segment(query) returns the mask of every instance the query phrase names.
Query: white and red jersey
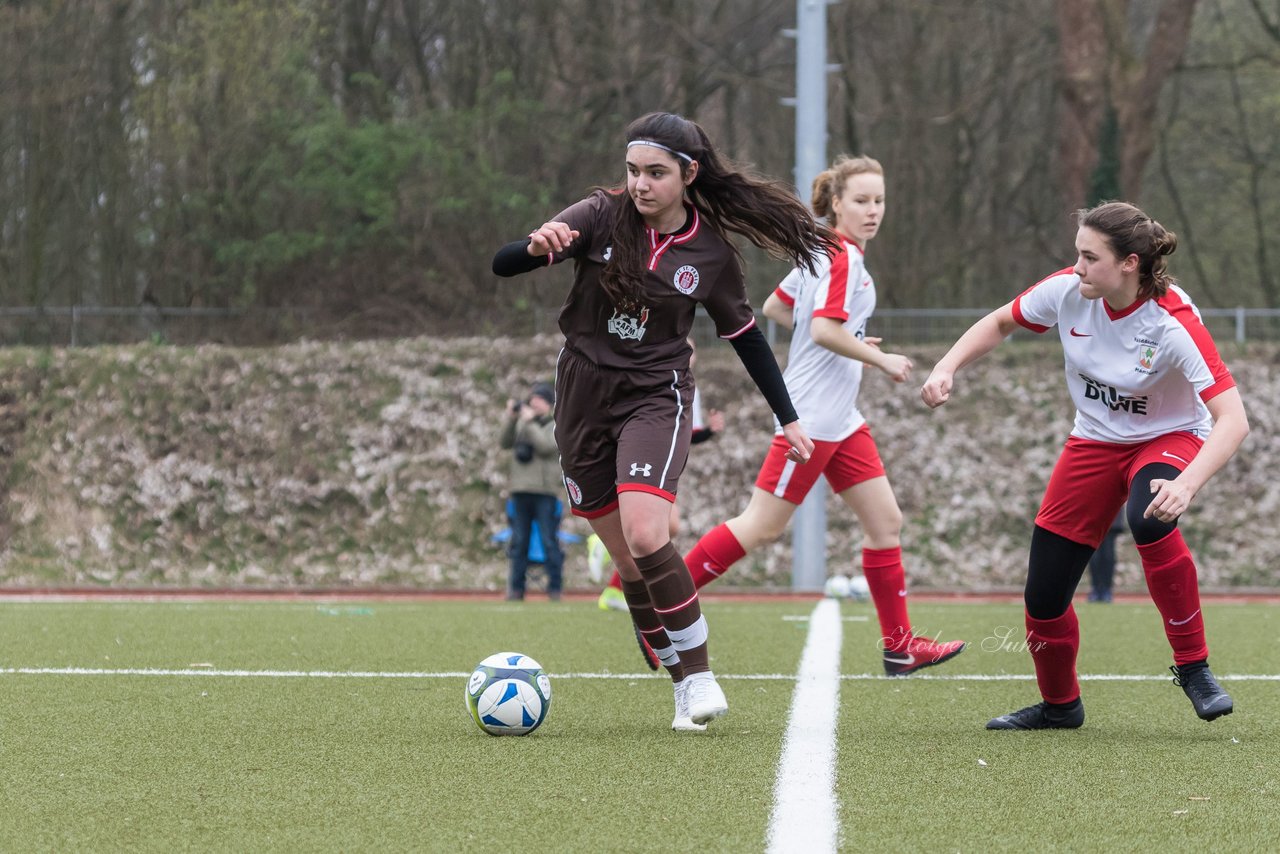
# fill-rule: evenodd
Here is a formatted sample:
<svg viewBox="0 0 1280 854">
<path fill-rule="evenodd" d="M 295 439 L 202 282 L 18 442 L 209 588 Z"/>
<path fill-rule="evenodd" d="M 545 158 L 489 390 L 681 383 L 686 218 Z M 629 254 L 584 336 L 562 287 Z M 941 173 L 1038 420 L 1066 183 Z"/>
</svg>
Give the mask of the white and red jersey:
<svg viewBox="0 0 1280 854">
<path fill-rule="evenodd" d="M 799 268 L 792 271 L 775 290 L 775 295 L 793 309 L 794 325 L 784 378 L 794 406 L 806 433 L 814 440 L 838 442 L 849 436 L 866 422 L 856 403 L 863 371 L 863 363 L 836 353 L 814 342 L 810 333 L 814 317 L 826 317 L 838 320 L 861 341 L 865 335 L 866 324 L 876 306 L 875 284 L 865 268 L 862 249 L 856 244 L 842 239 L 843 249 L 820 261 L 816 275 Z"/>
<path fill-rule="evenodd" d="M 1143 299 L 1120 311 L 1113 311 L 1103 299 L 1086 299 L 1080 292 L 1080 278 L 1069 268 L 1053 274 L 1021 294 L 1011 303 L 1015 320 L 1025 327 L 1040 334 L 1057 324 L 1064 352 L 1067 383 L 1077 411 L 1072 436 L 1110 443 L 1138 443 L 1181 430 L 1205 439 L 1213 424 L 1205 402 L 1235 385 L 1191 299 L 1176 285 L 1158 299 Z"/>
</svg>

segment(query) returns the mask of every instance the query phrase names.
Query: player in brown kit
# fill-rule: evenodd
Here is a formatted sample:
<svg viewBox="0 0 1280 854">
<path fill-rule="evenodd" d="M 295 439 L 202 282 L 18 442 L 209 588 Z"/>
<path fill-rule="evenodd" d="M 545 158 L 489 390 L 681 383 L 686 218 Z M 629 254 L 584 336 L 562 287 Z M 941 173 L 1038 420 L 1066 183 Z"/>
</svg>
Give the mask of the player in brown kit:
<svg viewBox="0 0 1280 854">
<path fill-rule="evenodd" d="M 556 432 L 571 512 L 586 518 L 616 562 L 634 624 L 668 670 L 675 686 L 675 730 L 696 731 L 727 712 L 727 702 L 708 665 L 708 630 L 689 571 L 669 539 L 669 516 L 689 449 L 693 388 L 687 340 L 698 304 L 711 316 L 719 336 L 729 341 L 780 422 L 791 460 L 805 462 L 814 447 L 798 420 L 779 367 L 747 301 L 741 259 L 727 234 L 735 233 L 782 258 L 812 269 L 835 239 L 783 184 L 750 174 L 722 158 L 698 124 L 670 113 L 649 113 L 626 127 L 626 187 L 596 190 L 494 256 L 493 271 L 508 277 L 573 258 L 576 276 L 558 320 L 566 341 L 557 363 Z"/>
</svg>

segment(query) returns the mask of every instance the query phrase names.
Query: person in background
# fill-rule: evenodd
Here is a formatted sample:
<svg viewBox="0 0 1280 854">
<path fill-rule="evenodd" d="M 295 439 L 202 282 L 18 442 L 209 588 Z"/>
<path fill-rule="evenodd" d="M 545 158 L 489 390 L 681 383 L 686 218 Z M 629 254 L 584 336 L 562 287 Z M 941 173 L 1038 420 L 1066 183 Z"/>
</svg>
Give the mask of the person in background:
<svg viewBox="0 0 1280 854">
<path fill-rule="evenodd" d="M 675 705 L 672 730 L 696 731 L 728 712 L 728 702 L 709 665 L 709 629 L 686 564 L 669 539 L 670 509 L 688 455 L 693 388 L 688 341 L 697 306 L 703 306 L 720 336 L 729 342 L 783 426 L 790 460 L 804 463 L 813 447 L 795 412 L 776 361 L 747 300 L 744 272 L 730 232 L 797 264 L 814 265 L 833 238 L 783 184 L 754 175 L 724 159 L 698 124 L 672 113 L 652 113 L 634 120 L 626 129 L 625 186 L 599 189 L 495 254 L 492 271 L 499 276 L 518 275 L 568 259 L 574 260 L 574 280 L 559 318 L 566 340 L 557 365 L 557 436 L 571 511 L 587 519 L 618 567 L 637 637 L 645 638 L 673 679 Z"/>
<path fill-rule="evenodd" d="M 1116 516 L 1094 555 L 1089 559 L 1088 568 L 1091 582 L 1087 600 L 1091 602 L 1110 603 L 1113 599 L 1113 587 L 1116 562 L 1116 540 L 1125 527 L 1124 513 L 1123 508 Z"/>
<path fill-rule="evenodd" d="M 988 730 L 1029 730 L 1080 727 L 1086 718 L 1075 666 L 1081 633 L 1072 600 L 1087 563 L 1123 508 L 1173 657 L 1174 684 L 1181 687 L 1199 718 L 1209 721 L 1233 712 L 1233 702 L 1211 673 L 1195 563 L 1176 524 L 1202 487 L 1234 454 L 1250 430 L 1240 394 L 1193 302 L 1167 272 L 1165 258 L 1176 250 L 1177 237 L 1132 204 L 1111 202 L 1077 212 L 1076 263 L 1047 277 L 974 324 L 939 361 L 920 392 L 926 404 L 936 409 L 952 397 L 957 371 L 995 348 L 1020 326 L 1040 334 L 1056 325 L 1065 356 L 1067 385 L 1076 408 L 1075 424 L 1053 471 L 1033 527 L 1024 597 L 1028 649 L 1033 659 L 1042 702 L 989 720 Z"/>
<path fill-rule="evenodd" d="M 722 411 L 710 408 L 704 415 L 700 386 L 695 385 L 692 406 L 692 429 L 690 445 L 696 445 L 708 441 L 724 431 L 725 421 Z M 604 569 L 612 563 L 612 558 L 597 535 L 592 534 L 587 541 L 589 576 L 597 583 L 603 580 Z M 602 610 L 627 610 L 626 600 L 622 593 L 621 577 L 616 568 L 598 598 L 598 607 Z M 673 541 L 681 529 L 679 502 L 671 504 L 669 523 L 669 534 Z M 691 349 L 690 358 L 690 370 L 695 370 L 697 358 L 696 345 L 692 336 L 688 340 Z"/>
<path fill-rule="evenodd" d="M 528 399 L 508 401 L 500 439 L 501 448 L 512 451 L 509 473 L 509 491 L 513 508 L 509 546 L 510 565 L 506 596 L 507 600 L 524 600 L 531 533 L 535 522 L 544 550 L 548 597 L 554 601 L 561 599 L 563 556 L 559 542 L 558 530 L 560 518 L 558 507 L 563 488 L 552 408 L 555 401 L 555 390 L 549 383 L 534 383 Z"/>
<path fill-rule="evenodd" d="M 793 331 L 784 378 L 799 413 L 816 444 L 811 463 L 799 468 L 786 458 L 786 441 L 778 434 L 765 456 L 746 510 L 703 535 L 685 557 L 698 587 L 717 579 L 752 550 L 778 539 L 820 475 L 825 475 L 834 492 L 856 516 L 864 532 L 861 565 L 881 625 L 879 647 L 886 675 L 903 676 L 948 660 L 965 650 L 964 641 L 939 642 L 914 634 L 907 607 L 907 594 L 900 539 L 902 515 L 869 428 L 856 403 L 865 364 L 877 368 L 896 383 L 905 382 L 913 366 L 908 356 L 881 351 L 878 339 L 867 339 L 864 332 L 876 305 L 876 287 L 864 264 L 864 252 L 882 224 L 885 206 L 885 180 L 879 161 L 865 157 L 842 157 L 815 179 L 812 190 L 813 209 L 835 229 L 841 241 L 815 273 L 798 267 L 767 297 L 763 313 Z"/>
</svg>

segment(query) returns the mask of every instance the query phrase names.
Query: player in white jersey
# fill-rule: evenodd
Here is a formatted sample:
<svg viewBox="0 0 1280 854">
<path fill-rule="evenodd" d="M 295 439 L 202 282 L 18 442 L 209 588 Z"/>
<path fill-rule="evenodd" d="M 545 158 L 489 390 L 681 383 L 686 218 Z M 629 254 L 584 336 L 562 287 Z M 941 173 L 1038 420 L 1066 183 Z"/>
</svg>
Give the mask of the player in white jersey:
<svg viewBox="0 0 1280 854">
<path fill-rule="evenodd" d="M 1194 562 L 1176 524 L 1202 486 L 1229 460 L 1250 430 L 1241 397 L 1194 305 L 1167 273 L 1164 257 L 1176 250 L 1176 237 L 1133 205 L 1115 201 L 1079 213 L 1075 266 L 1048 277 L 970 327 L 936 366 L 920 393 L 933 408 L 950 400 L 956 371 L 993 349 L 1020 325 L 1040 333 L 1056 325 L 1065 355 L 1067 383 L 1077 410 L 1074 427 L 1051 477 L 1033 529 L 1025 593 L 1027 638 L 1043 702 L 990 720 L 988 729 L 1078 728 L 1085 720 L 1075 666 L 1080 629 L 1071 602 L 1085 567 L 1122 506 L 1140 555 L 1148 588 L 1157 607 L 1173 654 L 1174 683 L 1182 687 L 1200 718 L 1209 721 L 1233 711 L 1233 701 L 1211 674 Z"/>
<path fill-rule="evenodd" d="M 902 515 L 870 432 L 856 404 L 864 364 L 875 366 L 897 382 L 908 380 L 913 363 L 906 356 L 880 351 L 877 338 L 866 338 L 866 325 L 876 305 L 875 286 L 863 262 L 865 246 L 879 230 L 884 210 L 885 185 L 881 165 L 870 157 L 842 158 L 814 180 L 813 210 L 827 219 L 843 242 L 839 251 L 833 251 L 815 273 L 796 268 L 764 303 L 765 315 L 793 329 L 788 364 L 783 378 L 816 448 L 807 465 L 797 467 L 785 458 L 786 443 L 779 427 L 744 513 L 708 531 L 685 557 L 695 583 L 699 587 L 718 577 L 749 551 L 778 539 L 821 473 L 858 518 L 864 533 L 862 567 L 880 621 L 883 664 L 887 675 L 905 675 L 952 658 L 964 649 L 964 641 L 939 642 L 915 635 L 908 617 L 900 538 Z"/>
</svg>

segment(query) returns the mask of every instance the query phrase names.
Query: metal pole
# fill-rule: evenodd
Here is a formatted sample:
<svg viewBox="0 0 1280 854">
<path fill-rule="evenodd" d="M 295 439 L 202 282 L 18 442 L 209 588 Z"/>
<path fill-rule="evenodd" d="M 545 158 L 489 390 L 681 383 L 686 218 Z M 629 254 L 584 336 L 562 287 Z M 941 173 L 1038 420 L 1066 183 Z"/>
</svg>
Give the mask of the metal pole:
<svg viewBox="0 0 1280 854">
<path fill-rule="evenodd" d="M 795 180 L 800 199 L 807 201 L 810 197 L 812 182 L 826 166 L 827 117 L 826 112 L 826 8 L 829 0 L 797 0 L 796 59 L 796 153 Z M 798 591 L 822 590 L 827 575 L 825 550 L 827 527 L 825 503 L 828 491 L 825 479 L 820 477 L 797 511 L 792 529 L 793 551 L 792 588 Z"/>
</svg>

